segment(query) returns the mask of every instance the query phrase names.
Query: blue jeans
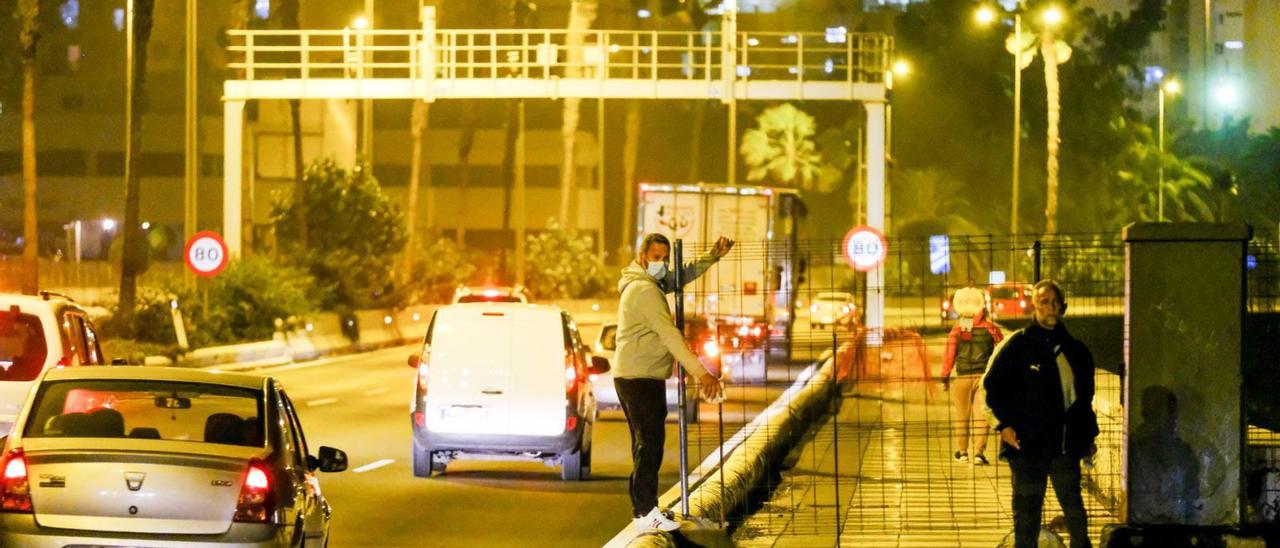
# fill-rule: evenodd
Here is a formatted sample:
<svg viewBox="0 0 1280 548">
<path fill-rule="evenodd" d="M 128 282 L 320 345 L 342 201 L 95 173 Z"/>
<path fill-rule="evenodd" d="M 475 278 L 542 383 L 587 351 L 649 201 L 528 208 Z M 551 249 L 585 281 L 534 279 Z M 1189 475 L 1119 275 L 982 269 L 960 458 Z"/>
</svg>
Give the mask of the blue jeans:
<svg viewBox="0 0 1280 548">
<path fill-rule="evenodd" d="M 1063 455 L 1051 456 L 1032 456 L 1014 452 L 1009 461 L 1012 476 L 1015 547 L 1020 548 L 1037 548 L 1044 500 L 1047 488 L 1047 480 L 1051 480 L 1064 514 L 1072 548 L 1091 548 L 1087 525 L 1087 517 L 1081 494 L 1081 475 L 1079 461 Z"/>
</svg>

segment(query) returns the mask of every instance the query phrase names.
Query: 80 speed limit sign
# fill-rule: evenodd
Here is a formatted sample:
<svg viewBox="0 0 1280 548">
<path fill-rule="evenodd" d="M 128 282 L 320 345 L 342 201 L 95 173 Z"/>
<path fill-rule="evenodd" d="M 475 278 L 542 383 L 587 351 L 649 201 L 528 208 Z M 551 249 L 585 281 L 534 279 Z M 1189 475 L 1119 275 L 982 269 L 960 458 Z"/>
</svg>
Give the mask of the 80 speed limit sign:
<svg viewBox="0 0 1280 548">
<path fill-rule="evenodd" d="M 198 276 L 209 277 L 215 276 L 226 267 L 228 259 L 228 252 L 226 244 L 217 232 L 203 231 L 195 234 L 186 244 L 184 251 L 185 262 L 188 269 Z"/>
</svg>

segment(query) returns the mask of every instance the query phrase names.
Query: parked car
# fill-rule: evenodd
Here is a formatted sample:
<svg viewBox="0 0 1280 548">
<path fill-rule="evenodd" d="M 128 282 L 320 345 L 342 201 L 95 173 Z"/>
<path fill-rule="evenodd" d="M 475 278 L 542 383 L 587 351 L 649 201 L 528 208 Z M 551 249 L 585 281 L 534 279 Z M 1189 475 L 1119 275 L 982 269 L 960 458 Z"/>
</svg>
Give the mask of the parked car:
<svg viewBox="0 0 1280 548">
<path fill-rule="evenodd" d="M 987 307 L 992 319 L 1004 319 L 1024 317 L 1028 317 L 1032 310 L 1031 285 L 1014 282 L 992 285 L 987 290 Z"/>
<path fill-rule="evenodd" d="M 459 286 L 455 291 L 451 301 L 453 304 L 483 302 L 529 303 L 530 299 L 528 291 L 523 286 L 517 285 L 510 287 L 479 287 Z"/>
<path fill-rule="evenodd" d="M 816 329 L 820 329 L 850 322 L 855 318 L 856 310 L 852 294 L 845 292 L 825 292 L 816 294 L 809 308 L 810 325 Z"/>
<path fill-rule="evenodd" d="M 415 476 L 428 477 L 434 472 L 443 473 L 450 461 L 475 457 L 490 459 L 536 459 L 550 466 L 561 465 L 564 480 L 583 480 L 590 476 L 593 427 L 598 410 L 590 376 L 608 373 L 608 360 L 588 355 L 577 327 L 570 315 L 555 306 L 506 303 L 453 304 L 436 310 L 420 353 L 410 356 L 409 365 L 418 369 L 411 414 L 413 468 Z"/>
<path fill-rule="evenodd" d="M 88 314 L 70 299 L 53 293 L 43 292 L 39 296 L 8 294 L 0 294 L 0 435 L 9 431 L 30 389 L 42 372 L 50 368 L 86 365 L 101 365 L 107 363 L 99 344 L 97 333 Z"/>
<path fill-rule="evenodd" d="M 714 329 L 704 321 L 691 324 L 687 338 L 693 345 L 695 352 L 706 368 L 723 376 L 725 372 L 721 371 L 720 344 Z M 595 384 L 596 399 L 601 409 L 620 410 L 621 406 L 611 373 L 598 375 Z M 606 357 L 611 360 L 616 350 L 617 321 L 603 323 L 594 345 L 594 354 Z M 693 424 L 699 420 L 699 399 L 692 379 L 686 378 L 686 397 L 683 412 L 687 423 Z M 680 411 L 678 397 L 679 391 L 677 374 L 681 371 L 678 367 L 673 367 L 673 375 L 666 380 L 666 403 L 671 418 L 679 419 L 674 413 Z"/>
<path fill-rule="evenodd" d="M 5 447 L 0 484 L 0 545 L 9 546 L 325 546 L 332 509 L 322 494 L 315 473 L 344 471 L 348 459 L 342 451 L 324 446 L 313 457 L 294 407 L 279 382 L 269 377 L 164 367 L 106 367 L 98 368 L 53 368 L 39 378 Z"/>
</svg>

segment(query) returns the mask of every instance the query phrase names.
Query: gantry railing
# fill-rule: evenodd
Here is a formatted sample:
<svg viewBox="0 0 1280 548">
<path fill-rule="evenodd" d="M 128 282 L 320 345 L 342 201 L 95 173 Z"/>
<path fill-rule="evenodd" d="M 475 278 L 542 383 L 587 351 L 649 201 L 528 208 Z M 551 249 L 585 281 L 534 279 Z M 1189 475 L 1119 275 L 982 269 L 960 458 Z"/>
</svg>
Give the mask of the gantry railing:
<svg viewBox="0 0 1280 548">
<path fill-rule="evenodd" d="M 572 33 L 566 30 L 372 30 L 341 29 L 335 30 L 229 30 L 232 79 L 253 82 L 280 80 L 428 80 L 563 79 L 708 82 L 758 82 L 883 84 L 892 53 L 892 37 L 876 33 L 816 33 L 738 32 L 733 44 L 724 44 L 726 34 L 711 32 L 683 32 L 598 30 Z"/>
</svg>

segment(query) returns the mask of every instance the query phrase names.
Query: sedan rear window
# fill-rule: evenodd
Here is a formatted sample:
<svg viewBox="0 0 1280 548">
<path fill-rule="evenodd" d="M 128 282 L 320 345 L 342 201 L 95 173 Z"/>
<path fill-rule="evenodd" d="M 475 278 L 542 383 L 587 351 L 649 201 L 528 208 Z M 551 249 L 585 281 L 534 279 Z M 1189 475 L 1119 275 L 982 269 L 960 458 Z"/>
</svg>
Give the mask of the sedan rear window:
<svg viewBox="0 0 1280 548">
<path fill-rule="evenodd" d="M 142 380 L 78 380 L 45 383 L 39 390 L 33 412 L 22 435 L 33 438 L 52 437 L 136 438 L 188 441 L 258 447 L 264 446 L 263 400 L 260 390 L 196 383 Z"/>
<path fill-rule="evenodd" d="M 1012 299 L 1019 298 L 1019 293 L 1013 288 L 1003 287 L 1001 288 L 995 288 L 991 290 L 991 298 L 996 299 Z"/>
<path fill-rule="evenodd" d="M 485 302 L 502 303 L 522 303 L 521 299 L 518 297 L 507 295 L 493 296 L 489 297 L 482 295 L 471 295 L 458 298 L 457 303 L 481 303 Z"/>
<path fill-rule="evenodd" d="M 36 378 L 42 370 L 48 351 L 42 324 L 37 316 L 10 311 L 0 312 L 0 381 L 30 381 Z"/>
</svg>

